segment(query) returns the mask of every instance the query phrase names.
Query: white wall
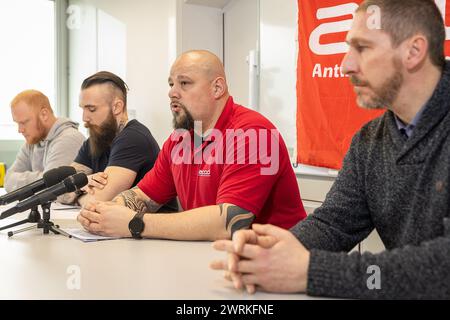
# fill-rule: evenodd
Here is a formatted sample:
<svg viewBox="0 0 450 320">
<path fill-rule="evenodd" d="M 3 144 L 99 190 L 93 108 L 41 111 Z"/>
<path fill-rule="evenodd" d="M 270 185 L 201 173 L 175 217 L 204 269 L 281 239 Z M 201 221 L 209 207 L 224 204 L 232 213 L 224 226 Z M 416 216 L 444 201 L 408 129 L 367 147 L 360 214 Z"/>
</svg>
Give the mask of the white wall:
<svg viewBox="0 0 450 320">
<path fill-rule="evenodd" d="M 297 37 L 297 8 L 296 1 L 288 0 L 260 0 L 260 41 L 261 51 L 260 112 L 269 118 L 279 130 L 285 141 L 288 147 L 292 152 L 296 144 L 296 110 L 297 106 L 296 97 L 296 81 L 297 49 L 298 44 Z"/>
<path fill-rule="evenodd" d="M 99 66 L 97 59 L 96 7 L 123 23 L 126 27 L 126 73 L 125 80 L 130 88 L 128 100 L 128 106 L 134 116 L 149 128 L 160 145 L 166 140 L 172 130 L 172 118 L 167 97 L 168 87 L 167 82 L 170 66 L 176 58 L 177 50 L 176 27 L 176 0 L 134 0 L 130 1 L 120 0 L 71 0 L 70 3 L 82 7 L 82 24 L 80 30 L 73 30 L 69 31 L 70 43 L 70 67 L 69 90 L 70 115 L 77 121 L 81 121 L 81 111 L 78 107 L 78 100 L 79 88 L 83 79 L 97 71 Z"/>
<path fill-rule="evenodd" d="M 258 50 L 258 42 L 259 38 L 258 29 L 259 18 L 258 5 L 258 0 L 231 0 L 224 9 L 225 21 L 224 25 L 225 43 L 224 57 L 225 67 L 230 93 L 236 102 L 247 107 L 257 108 L 259 106 L 249 106 L 249 67 L 247 61 L 247 57 L 251 50 Z"/>
<path fill-rule="evenodd" d="M 210 7 L 186 3 L 182 0 L 178 0 L 178 9 L 179 11 L 178 18 L 180 22 L 178 30 L 178 39 L 181 43 L 179 54 L 185 51 L 199 49 L 211 51 L 221 58 L 223 57 L 223 52 L 222 11 L 220 8 Z"/>
</svg>

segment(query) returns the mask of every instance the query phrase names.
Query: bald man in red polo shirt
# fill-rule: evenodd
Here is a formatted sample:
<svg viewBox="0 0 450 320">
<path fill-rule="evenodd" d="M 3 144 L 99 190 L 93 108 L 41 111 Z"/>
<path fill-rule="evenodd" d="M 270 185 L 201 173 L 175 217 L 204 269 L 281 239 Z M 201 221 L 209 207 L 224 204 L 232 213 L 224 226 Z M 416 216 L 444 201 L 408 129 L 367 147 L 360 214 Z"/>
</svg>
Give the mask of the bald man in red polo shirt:
<svg viewBox="0 0 450 320">
<path fill-rule="evenodd" d="M 290 228 L 306 216 L 301 200 L 295 175 L 291 166 L 286 145 L 273 124 L 260 114 L 235 103 L 229 94 L 223 65 L 217 56 L 207 51 L 190 51 L 181 55 L 172 66 L 169 78 L 169 97 L 175 131 L 164 144 L 153 169 L 132 189 L 121 193 L 111 203 L 97 202 L 91 203 L 80 211 L 78 221 L 90 232 L 102 235 L 141 238 L 152 238 L 182 240 L 207 240 L 230 239 L 235 231 L 248 228 L 253 222 L 274 224 L 283 228 Z M 162 205 L 176 195 L 184 211 L 170 214 L 155 213 Z"/>
</svg>

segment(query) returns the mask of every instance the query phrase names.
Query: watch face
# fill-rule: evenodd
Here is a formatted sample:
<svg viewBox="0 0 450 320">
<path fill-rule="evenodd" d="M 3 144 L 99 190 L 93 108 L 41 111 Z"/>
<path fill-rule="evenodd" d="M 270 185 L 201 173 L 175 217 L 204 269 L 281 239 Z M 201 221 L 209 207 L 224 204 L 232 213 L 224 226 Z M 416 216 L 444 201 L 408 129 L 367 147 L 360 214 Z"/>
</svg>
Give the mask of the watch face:
<svg viewBox="0 0 450 320">
<path fill-rule="evenodd" d="M 130 231 L 134 236 L 135 234 L 139 235 L 143 231 L 145 226 L 143 221 L 139 218 L 134 218 L 130 221 L 129 226 Z"/>
</svg>

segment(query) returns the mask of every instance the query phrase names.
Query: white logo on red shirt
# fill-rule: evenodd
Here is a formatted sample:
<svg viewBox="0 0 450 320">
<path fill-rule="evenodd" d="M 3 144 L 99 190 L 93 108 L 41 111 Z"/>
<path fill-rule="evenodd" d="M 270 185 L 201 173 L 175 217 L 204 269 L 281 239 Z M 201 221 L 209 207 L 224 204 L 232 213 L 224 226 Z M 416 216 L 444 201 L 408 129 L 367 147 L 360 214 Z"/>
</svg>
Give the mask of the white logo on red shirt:
<svg viewBox="0 0 450 320">
<path fill-rule="evenodd" d="M 198 175 L 200 176 L 204 176 L 204 177 L 208 176 L 209 177 L 211 173 L 210 174 L 210 170 L 199 170 Z"/>
</svg>

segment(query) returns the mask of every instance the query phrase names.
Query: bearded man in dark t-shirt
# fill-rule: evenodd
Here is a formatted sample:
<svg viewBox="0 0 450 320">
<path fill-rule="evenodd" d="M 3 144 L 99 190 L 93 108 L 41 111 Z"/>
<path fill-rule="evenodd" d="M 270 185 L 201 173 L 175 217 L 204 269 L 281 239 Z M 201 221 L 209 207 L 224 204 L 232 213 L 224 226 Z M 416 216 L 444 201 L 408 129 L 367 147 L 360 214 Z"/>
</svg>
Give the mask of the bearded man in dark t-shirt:
<svg viewBox="0 0 450 320">
<path fill-rule="evenodd" d="M 87 174 L 89 183 L 81 192 L 70 194 L 64 197 L 63 203 L 77 203 L 81 205 L 93 200 L 108 201 L 121 192 L 135 186 L 148 171 L 152 169 L 160 149 L 156 141 L 147 127 L 136 120 L 128 120 L 127 107 L 127 86 L 121 78 L 109 72 L 101 71 L 84 80 L 81 87 L 80 100 L 80 106 L 83 110 L 83 119 L 85 127 L 89 129 L 89 139 L 85 141 L 72 164 L 76 170 Z"/>
</svg>

